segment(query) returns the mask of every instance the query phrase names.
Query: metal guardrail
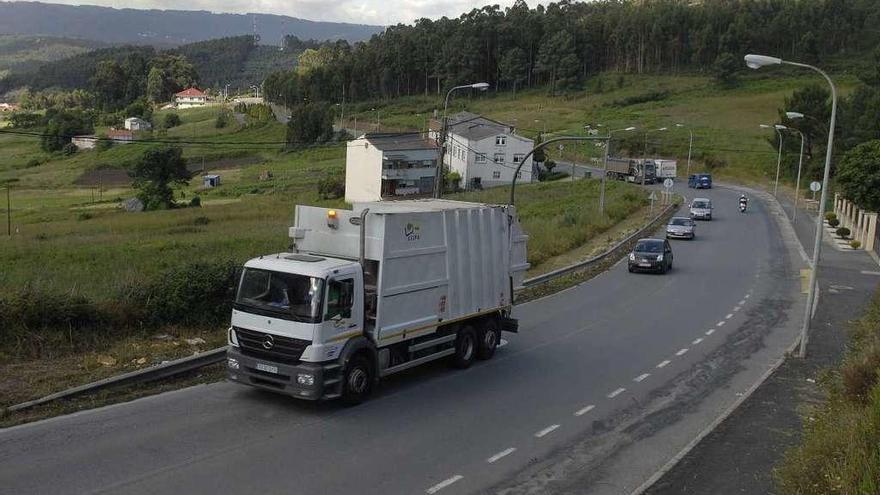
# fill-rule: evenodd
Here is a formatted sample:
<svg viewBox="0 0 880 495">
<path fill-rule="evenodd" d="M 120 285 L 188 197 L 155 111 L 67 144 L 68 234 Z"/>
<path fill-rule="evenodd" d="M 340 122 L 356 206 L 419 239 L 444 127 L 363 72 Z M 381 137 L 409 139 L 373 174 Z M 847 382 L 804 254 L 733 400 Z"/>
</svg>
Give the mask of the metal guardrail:
<svg viewBox="0 0 880 495">
<path fill-rule="evenodd" d="M 675 202 L 668 205 L 656 216 L 649 222 L 642 227 L 600 254 L 590 258 L 565 267 L 560 268 L 532 278 L 524 280 L 522 286 L 524 288 L 528 288 L 545 283 L 562 276 L 581 270 L 590 265 L 601 261 L 617 252 L 634 239 L 642 235 L 653 227 L 661 218 L 667 214 L 674 208 L 678 206 Z"/>
<path fill-rule="evenodd" d="M 181 359 L 170 361 L 154 366 L 111 377 L 69 389 L 37 399 L 7 407 L 6 411 L 13 412 L 22 410 L 63 398 L 67 398 L 89 392 L 93 392 L 111 386 L 147 382 L 165 378 L 194 370 L 223 361 L 226 357 L 226 347 L 221 347 Z"/>
<path fill-rule="evenodd" d="M 65 390 L 6 408 L 6 412 L 15 412 L 57 400 L 96 391 L 108 387 L 136 383 L 143 383 L 170 377 L 191 371 L 223 361 L 226 356 L 226 346 L 224 346 L 195 355 L 167 362 L 154 366 L 111 377 Z M 672 203 L 665 208 L 649 222 L 601 254 L 568 266 L 523 281 L 523 288 L 530 288 L 550 281 L 561 276 L 573 273 L 613 255 L 622 247 L 651 228 L 665 215 L 673 208 L 677 207 L 677 203 Z"/>
</svg>

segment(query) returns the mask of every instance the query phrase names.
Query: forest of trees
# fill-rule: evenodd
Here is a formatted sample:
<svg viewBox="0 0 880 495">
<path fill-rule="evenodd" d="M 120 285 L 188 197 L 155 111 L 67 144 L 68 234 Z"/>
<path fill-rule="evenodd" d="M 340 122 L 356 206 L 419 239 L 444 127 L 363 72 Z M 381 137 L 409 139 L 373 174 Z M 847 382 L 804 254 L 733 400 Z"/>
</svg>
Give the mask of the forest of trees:
<svg viewBox="0 0 880 495">
<path fill-rule="evenodd" d="M 306 71 L 301 68 L 271 74 L 265 82 L 264 93 L 273 102 L 340 101 L 344 91 L 346 101 L 367 100 L 441 91 L 455 84 L 479 81 L 489 82 L 496 90 L 543 85 L 553 92 L 562 92 L 598 72 L 669 73 L 710 70 L 717 62 L 734 55 L 738 60 L 748 51 L 767 53 L 808 62 L 833 55 L 852 56 L 875 46 L 880 38 L 880 0 L 709 0 L 694 3 L 682 0 L 572 2 L 567 0 L 530 9 L 524 0 L 518 0 L 512 7 L 502 10 L 496 5 L 475 9 L 455 19 L 419 19 L 412 25 L 398 25 L 355 45 L 340 41 L 305 50 L 310 63 Z"/>
</svg>

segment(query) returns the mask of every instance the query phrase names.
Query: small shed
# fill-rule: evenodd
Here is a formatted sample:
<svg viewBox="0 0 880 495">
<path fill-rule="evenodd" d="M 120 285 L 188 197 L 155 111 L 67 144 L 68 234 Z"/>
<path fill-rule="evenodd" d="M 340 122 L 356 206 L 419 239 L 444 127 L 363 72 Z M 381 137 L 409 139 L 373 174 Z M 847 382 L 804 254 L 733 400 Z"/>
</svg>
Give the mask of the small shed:
<svg viewBox="0 0 880 495">
<path fill-rule="evenodd" d="M 213 175 L 203 175 L 203 186 L 206 188 L 211 188 L 216 187 L 220 185 L 220 175 L 211 174 Z"/>
</svg>

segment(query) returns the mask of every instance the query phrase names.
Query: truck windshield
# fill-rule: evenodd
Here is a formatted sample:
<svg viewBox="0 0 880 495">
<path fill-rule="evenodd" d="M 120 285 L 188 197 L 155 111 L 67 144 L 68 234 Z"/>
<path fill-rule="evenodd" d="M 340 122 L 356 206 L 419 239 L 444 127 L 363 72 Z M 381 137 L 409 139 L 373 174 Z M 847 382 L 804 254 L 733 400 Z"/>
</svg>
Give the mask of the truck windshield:
<svg viewBox="0 0 880 495">
<path fill-rule="evenodd" d="M 243 273 L 236 298 L 236 304 L 245 306 L 280 318 L 311 323 L 320 322 L 323 296 L 323 280 L 318 278 L 300 275 L 249 268 L 246 268 Z"/>
</svg>

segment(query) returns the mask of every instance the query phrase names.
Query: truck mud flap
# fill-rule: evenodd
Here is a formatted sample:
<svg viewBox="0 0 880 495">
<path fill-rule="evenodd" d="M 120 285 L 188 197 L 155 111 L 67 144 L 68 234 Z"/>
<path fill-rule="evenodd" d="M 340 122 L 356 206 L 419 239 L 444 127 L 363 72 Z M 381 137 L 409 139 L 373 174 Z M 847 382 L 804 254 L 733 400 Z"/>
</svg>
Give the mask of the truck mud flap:
<svg viewBox="0 0 880 495">
<path fill-rule="evenodd" d="M 518 333 L 518 320 L 511 318 L 505 317 L 500 318 L 501 330 L 512 333 Z"/>
</svg>

